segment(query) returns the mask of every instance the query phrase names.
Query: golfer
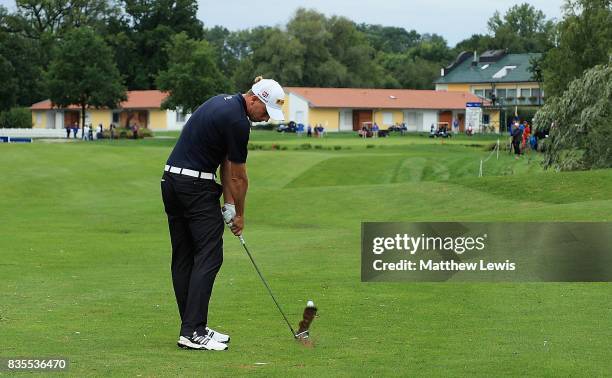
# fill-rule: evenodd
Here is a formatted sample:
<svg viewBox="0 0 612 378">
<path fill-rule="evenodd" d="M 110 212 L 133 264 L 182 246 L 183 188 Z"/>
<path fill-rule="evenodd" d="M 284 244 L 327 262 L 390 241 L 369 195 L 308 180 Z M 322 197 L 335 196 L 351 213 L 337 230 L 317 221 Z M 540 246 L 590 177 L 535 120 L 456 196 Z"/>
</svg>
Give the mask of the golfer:
<svg viewBox="0 0 612 378">
<path fill-rule="evenodd" d="M 211 98 L 199 107 L 188 120 L 166 164 L 161 182 L 162 197 L 168 220 L 172 249 L 171 270 L 174 290 L 181 320 L 178 346 L 182 348 L 205 350 L 226 350 L 230 337 L 207 327 L 208 307 L 214 281 L 223 261 L 223 239 L 224 221 L 229 224 L 234 235 L 241 235 L 244 227 L 245 200 L 248 184 L 246 169 L 247 149 L 251 121 L 283 120 L 282 106 L 284 102 L 284 91 L 276 81 L 257 77 L 252 87 L 246 94 L 220 95 Z M 221 186 L 215 180 L 218 167 L 220 168 Z M 219 200 L 222 194 L 225 202 L 222 213 Z"/>
</svg>

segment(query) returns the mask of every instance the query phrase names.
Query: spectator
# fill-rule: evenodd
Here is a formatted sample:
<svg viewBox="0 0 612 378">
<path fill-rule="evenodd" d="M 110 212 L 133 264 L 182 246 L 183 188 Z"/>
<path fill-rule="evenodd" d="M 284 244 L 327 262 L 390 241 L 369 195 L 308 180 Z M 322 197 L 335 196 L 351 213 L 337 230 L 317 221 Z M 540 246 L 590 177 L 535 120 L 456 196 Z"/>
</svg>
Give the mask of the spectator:
<svg viewBox="0 0 612 378">
<path fill-rule="evenodd" d="M 111 122 L 109 129 L 110 127 L 110 138 L 111 140 L 115 138 L 115 130 L 116 126 L 112 123 Z"/>
<path fill-rule="evenodd" d="M 297 126 L 296 132 L 299 137 L 301 137 L 303 135 L 304 131 L 304 124 L 300 123 Z"/>
<path fill-rule="evenodd" d="M 89 134 L 90 128 L 88 124 L 85 124 L 83 130 L 82 139 L 85 140 L 89 140 Z"/>
<path fill-rule="evenodd" d="M 70 137 L 70 133 L 71 129 L 70 126 L 66 126 L 65 128 L 67 133 L 67 139 L 71 138 Z"/>
<path fill-rule="evenodd" d="M 471 124 L 469 124 L 467 129 L 466 131 L 466 135 L 471 136 L 473 136 L 473 129 Z"/>
<path fill-rule="evenodd" d="M 317 130 L 317 134 L 319 138 L 322 138 L 324 136 L 325 130 L 323 126 L 321 125 L 323 124 L 319 124 Z"/>
<path fill-rule="evenodd" d="M 103 126 L 101 122 L 98 126 L 98 130 L 96 135 L 96 139 L 102 139 L 103 137 Z"/>
<path fill-rule="evenodd" d="M 538 147 L 538 141 L 536 136 L 535 135 L 531 135 L 529 139 L 530 147 L 532 150 L 537 151 Z"/>
<path fill-rule="evenodd" d="M 78 124 L 75 122 L 74 121 L 72 128 L 73 134 L 73 138 L 76 139 L 77 137 L 78 128 Z"/>
<path fill-rule="evenodd" d="M 516 127 L 513 127 L 512 136 L 512 143 L 514 150 L 515 155 L 515 159 L 519 159 L 519 158 L 521 154 L 520 145 L 522 138 L 523 131 L 520 126 Z"/>
<path fill-rule="evenodd" d="M 378 137 L 379 127 L 375 121 L 372 127 L 373 138 L 377 138 Z"/>
<path fill-rule="evenodd" d="M 525 123 L 525 127 L 523 131 L 522 140 L 522 147 L 524 150 L 527 146 L 527 142 L 528 142 L 531 135 L 531 130 L 529 125 L 526 121 Z"/>
<path fill-rule="evenodd" d="M 457 118 L 456 117 L 453 121 L 452 127 L 453 129 L 453 133 L 455 133 L 455 135 L 458 131 L 459 123 Z"/>
</svg>

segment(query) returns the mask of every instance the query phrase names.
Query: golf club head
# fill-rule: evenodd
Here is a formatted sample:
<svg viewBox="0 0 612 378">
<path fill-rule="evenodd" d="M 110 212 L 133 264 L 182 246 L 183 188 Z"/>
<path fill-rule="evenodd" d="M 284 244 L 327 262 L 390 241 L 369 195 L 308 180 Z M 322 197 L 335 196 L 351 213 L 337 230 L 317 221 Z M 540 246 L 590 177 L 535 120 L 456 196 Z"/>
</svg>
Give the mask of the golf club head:
<svg viewBox="0 0 612 378">
<path fill-rule="evenodd" d="M 303 317 L 299 324 L 299 328 L 296 334 L 294 335 L 296 339 L 305 339 L 309 338 L 309 330 L 310 326 L 316 315 L 317 309 L 313 301 L 309 300 L 305 309 L 304 308 Z"/>
<path fill-rule="evenodd" d="M 300 333 L 297 333 L 294 335 L 296 339 L 308 339 L 309 337 L 309 331 L 307 330 Z"/>
</svg>

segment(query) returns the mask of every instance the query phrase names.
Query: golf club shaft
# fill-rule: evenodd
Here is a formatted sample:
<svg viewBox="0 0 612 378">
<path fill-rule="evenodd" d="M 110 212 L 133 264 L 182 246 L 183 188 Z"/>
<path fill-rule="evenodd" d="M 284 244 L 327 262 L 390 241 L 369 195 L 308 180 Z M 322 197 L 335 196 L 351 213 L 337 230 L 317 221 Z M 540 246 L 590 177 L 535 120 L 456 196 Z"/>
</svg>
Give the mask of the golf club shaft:
<svg viewBox="0 0 612 378">
<path fill-rule="evenodd" d="M 294 338 L 296 337 L 296 334 L 290 323 L 281 308 L 278 302 L 272 292 L 270 288 L 259 269 L 246 245 L 245 241 L 242 235 L 240 234 L 239 239 L 254 267 L 265 286 L 278 309 L 288 326 Z"/>
</svg>

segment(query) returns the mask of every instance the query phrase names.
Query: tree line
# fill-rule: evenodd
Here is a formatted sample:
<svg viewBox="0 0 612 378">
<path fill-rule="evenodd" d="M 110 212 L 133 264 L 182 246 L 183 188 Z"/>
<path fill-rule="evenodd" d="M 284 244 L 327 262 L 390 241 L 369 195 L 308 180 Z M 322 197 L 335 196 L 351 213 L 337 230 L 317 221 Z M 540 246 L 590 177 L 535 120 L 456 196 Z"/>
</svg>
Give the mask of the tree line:
<svg viewBox="0 0 612 378">
<path fill-rule="evenodd" d="M 220 26 L 206 27 L 196 16 L 197 4 L 195 0 L 17 0 L 13 13 L 0 6 L 0 102 L 0 110 L 26 106 L 50 97 L 56 105 L 80 104 L 83 108 L 115 105 L 124 98 L 126 89 L 162 89 L 171 93 L 164 106 L 192 111 L 208 97 L 220 92 L 234 92 L 247 90 L 255 76 L 273 77 L 286 86 L 403 88 L 430 89 L 440 73 L 440 68 L 449 64 L 463 50 L 507 49 L 509 53 L 540 52 L 543 58 L 534 63 L 534 75 L 540 75 L 548 96 L 560 95 L 571 80 L 581 75 L 584 69 L 610 61 L 610 0 L 566 0 L 562 21 L 548 19 L 543 12 L 526 3 L 514 6 L 502 13 L 496 12 L 487 20 L 488 33 L 473 35 L 451 48 L 442 36 L 398 27 L 356 23 L 342 16 L 327 16 L 314 10 L 298 9 L 286 25 L 275 27 L 264 26 L 235 31 Z"/>
</svg>

